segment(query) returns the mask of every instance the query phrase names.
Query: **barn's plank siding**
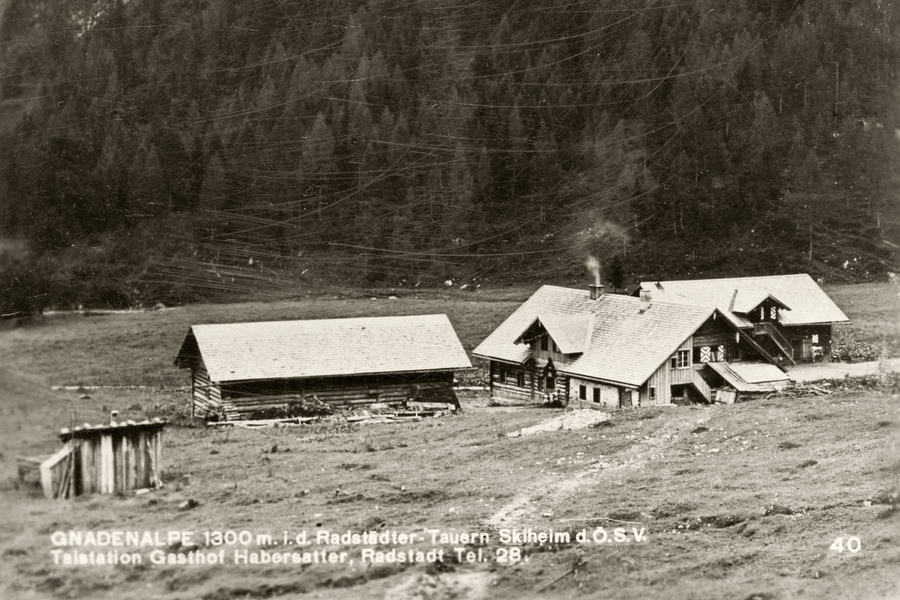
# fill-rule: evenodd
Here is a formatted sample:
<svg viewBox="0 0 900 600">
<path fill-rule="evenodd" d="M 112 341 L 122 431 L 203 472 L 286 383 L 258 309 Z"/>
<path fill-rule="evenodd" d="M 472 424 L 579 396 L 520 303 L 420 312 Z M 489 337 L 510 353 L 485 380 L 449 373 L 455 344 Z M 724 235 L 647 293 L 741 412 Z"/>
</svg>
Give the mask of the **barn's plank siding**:
<svg viewBox="0 0 900 600">
<path fill-rule="evenodd" d="M 221 386 L 221 399 L 212 401 L 201 408 L 195 405 L 195 415 L 201 417 L 219 413 L 229 420 L 252 418 L 254 413 L 276 409 L 288 409 L 294 404 L 316 401 L 335 407 L 360 407 L 376 403 L 398 406 L 410 401 L 458 403 L 453 388 L 453 372 L 438 372 L 419 374 L 402 374 L 287 380 L 270 380 L 230 383 Z"/>
<path fill-rule="evenodd" d="M 669 405 L 672 399 L 671 390 L 672 385 L 692 383 L 694 376 L 694 370 L 691 365 L 692 343 L 692 336 L 687 338 L 671 356 L 654 373 L 641 388 L 640 401 L 642 406 L 648 405 L 652 406 Z M 676 368 L 672 366 L 672 360 L 681 351 L 688 351 L 688 366 L 684 368 Z"/>
</svg>

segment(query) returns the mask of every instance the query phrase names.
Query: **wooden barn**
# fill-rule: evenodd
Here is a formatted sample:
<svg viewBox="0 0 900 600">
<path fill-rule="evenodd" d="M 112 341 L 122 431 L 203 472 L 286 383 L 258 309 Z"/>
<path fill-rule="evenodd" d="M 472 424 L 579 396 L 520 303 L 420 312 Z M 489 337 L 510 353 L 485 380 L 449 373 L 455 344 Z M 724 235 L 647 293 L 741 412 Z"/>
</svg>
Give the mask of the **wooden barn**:
<svg viewBox="0 0 900 600">
<path fill-rule="evenodd" d="M 132 421 L 93 426 L 88 424 L 62 430 L 59 437 L 66 445 L 50 457 L 18 458 L 19 479 L 26 483 L 40 483 L 46 498 L 68 498 L 90 493 L 121 493 L 142 489 L 153 489 L 162 486 L 159 471 L 163 429 L 166 423 L 158 419 L 136 423 Z"/>
<path fill-rule="evenodd" d="M 286 411 L 310 401 L 341 407 L 352 407 L 380 403 L 396 406 L 411 401 L 457 404 L 453 386 L 455 370 L 471 368 L 471 364 L 447 316 L 427 315 L 196 325 L 190 327 L 175 361 L 176 366 L 191 370 L 192 415 L 217 420 L 253 419 L 272 415 L 272 411 Z"/>
<path fill-rule="evenodd" d="M 472 354 L 489 362 L 491 399 L 519 403 L 558 401 L 566 403 L 585 403 L 607 409 L 614 408 L 716 401 L 718 390 L 751 390 L 750 383 L 743 376 L 753 376 L 752 390 L 772 389 L 792 383 L 776 359 L 747 333 L 735 325 L 716 308 L 654 301 L 650 299 L 603 293 L 601 285 L 593 285 L 590 291 L 543 285 L 476 348 Z M 718 368 L 719 363 L 735 368 Z"/>
<path fill-rule="evenodd" d="M 762 346 L 785 363 L 829 361 L 832 349 L 833 325 L 850 320 L 808 274 L 790 274 L 786 275 L 674 281 L 643 281 L 640 288 L 655 300 L 716 308 L 731 322 L 752 337 Z"/>
</svg>

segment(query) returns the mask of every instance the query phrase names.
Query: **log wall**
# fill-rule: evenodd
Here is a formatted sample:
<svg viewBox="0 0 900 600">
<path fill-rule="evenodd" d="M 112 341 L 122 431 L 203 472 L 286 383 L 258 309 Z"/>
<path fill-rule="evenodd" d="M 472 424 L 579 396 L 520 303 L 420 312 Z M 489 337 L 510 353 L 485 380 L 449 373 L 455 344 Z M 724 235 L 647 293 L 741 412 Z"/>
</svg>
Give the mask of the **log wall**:
<svg viewBox="0 0 900 600">
<path fill-rule="evenodd" d="M 192 415 L 196 417 L 207 418 L 220 413 L 222 409 L 222 392 L 220 386 L 212 382 L 204 366 L 200 364 L 192 368 Z"/>
<path fill-rule="evenodd" d="M 533 370 L 535 366 L 513 365 L 491 361 L 490 374 L 490 392 L 492 400 L 502 402 L 526 403 L 542 402 L 552 390 L 537 390 L 537 375 Z M 557 377 L 555 385 L 559 386 L 561 377 Z"/>
<path fill-rule="evenodd" d="M 376 403 L 398 406 L 410 401 L 441 402 L 454 405 L 458 403 L 453 388 L 453 372 L 436 372 L 420 374 L 402 374 L 324 378 L 300 380 L 271 380 L 256 382 L 243 382 L 223 385 L 219 403 L 226 420 L 239 420 L 248 418 L 255 412 L 273 409 L 288 409 L 292 404 L 315 401 L 339 408 L 362 407 Z M 198 417 L 203 415 L 194 407 Z"/>
</svg>

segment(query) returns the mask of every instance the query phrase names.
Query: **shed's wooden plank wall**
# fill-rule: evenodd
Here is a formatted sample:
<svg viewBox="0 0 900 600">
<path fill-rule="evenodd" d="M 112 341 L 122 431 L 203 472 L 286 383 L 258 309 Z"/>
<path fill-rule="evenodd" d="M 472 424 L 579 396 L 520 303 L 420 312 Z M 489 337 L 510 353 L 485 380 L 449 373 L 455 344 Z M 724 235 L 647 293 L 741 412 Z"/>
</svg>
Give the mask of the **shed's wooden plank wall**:
<svg viewBox="0 0 900 600">
<path fill-rule="evenodd" d="M 671 384 L 688 383 L 692 382 L 694 370 L 690 364 L 688 368 L 674 369 L 670 366 L 671 357 L 677 355 L 677 351 L 672 354 L 648 380 L 641 389 L 640 398 L 641 405 L 666 405 L 671 404 Z M 692 360 L 692 337 L 688 337 L 681 345 L 678 350 L 689 350 L 689 361 Z M 655 387 L 655 399 L 650 398 L 650 387 Z"/>
<path fill-rule="evenodd" d="M 162 439 L 162 429 L 143 429 L 138 431 L 122 432 L 111 432 L 72 441 L 75 452 L 75 480 L 74 491 L 75 495 L 90 493 L 119 493 L 141 488 L 158 487 L 161 483 L 158 476 Z"/>
</svg>

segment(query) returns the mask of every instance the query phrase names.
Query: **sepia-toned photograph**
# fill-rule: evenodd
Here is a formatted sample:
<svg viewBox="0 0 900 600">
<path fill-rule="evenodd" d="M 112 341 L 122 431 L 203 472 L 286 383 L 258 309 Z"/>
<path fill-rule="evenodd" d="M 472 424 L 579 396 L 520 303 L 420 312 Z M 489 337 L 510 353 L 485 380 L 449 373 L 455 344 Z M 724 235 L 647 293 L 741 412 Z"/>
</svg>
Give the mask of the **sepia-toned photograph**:
<svg viewBox="0 0 900 600">
<path fill-rule="evenodd" d="M 879 0 L 0 0 L 0 600 L 516 600 L 523 599 L 790 600 L 897 600 L 900 591 L 900 2 Z"/>
</svg>

